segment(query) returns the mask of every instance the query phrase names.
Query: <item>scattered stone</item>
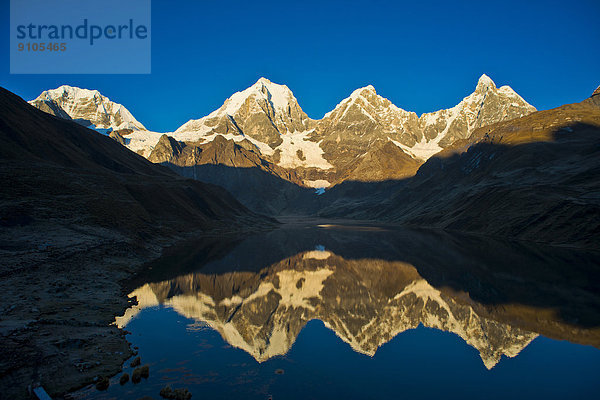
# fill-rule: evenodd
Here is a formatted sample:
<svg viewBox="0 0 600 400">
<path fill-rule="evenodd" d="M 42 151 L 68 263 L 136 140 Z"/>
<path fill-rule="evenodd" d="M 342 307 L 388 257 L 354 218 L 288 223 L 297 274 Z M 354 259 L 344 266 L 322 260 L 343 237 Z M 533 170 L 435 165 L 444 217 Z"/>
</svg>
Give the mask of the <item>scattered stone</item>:
<svg viewBox="0 0 600 400">
<path fill-rule="evenodd" d="M 169 398 L 171 394 L 173 391 L 169 384 L 160 390 L 159 395 L 164 398 Z"/>
<path fill-rule="evenodd" d="M 130 366 L 133 368 L 138 367 L 140 364 L 141 366 L 141 358 L 139 357 L 137 357 L 131 362 Z"/>
<path fill-rule="evenodd" d="M 138 368 L 136 368 L 133 372 L 131 377 L 132 383 L 136 384 L 140 382 L 141 380 L 141 376 L 140 369 Z"/>
<path fill-rule="evenodd" d="M 125 373 L 120 377 L 120 385 L 122 385 L 126 384 L 129 380 L 129 374 Z"/>
<path fill-rule="evenodd" d="M 137 368 L 133 371 L 132 376 L 132 381 L 135 385 L 141 381 L 141 377 L 147 379 L 149 376 L 149 366 L 145 365 Z"/>
<path fill-rule="evenodd" d="M 192 394 L 185 388 L 173 389 L 168 385 L 162 389 L 159 394 L 165 399 L 176 400 L 189 400 L 192 398 Z"/>
<path fill-rule="evenodd" d="M 109 389 L 108 388 L 110 383 L 108 377 L 99 377 L 97 382 L 96 385 L 96 389 L 101 391 Z"/>
</svg>

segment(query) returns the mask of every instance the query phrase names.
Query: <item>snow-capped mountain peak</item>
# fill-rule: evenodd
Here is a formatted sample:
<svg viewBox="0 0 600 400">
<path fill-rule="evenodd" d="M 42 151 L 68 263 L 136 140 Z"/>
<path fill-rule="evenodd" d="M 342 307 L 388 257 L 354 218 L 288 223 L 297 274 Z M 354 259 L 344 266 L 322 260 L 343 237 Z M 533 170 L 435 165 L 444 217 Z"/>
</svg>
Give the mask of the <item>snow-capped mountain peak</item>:
<svg viewBox="0 0 600 400">
<path fill-rule="evenodd" d="M 60 87 L 42 92 L 38 97 L 29 103 L 39 108 L 45 107 L 53 110 L 55 114 L 65 113 L 72 119 L 88 127 L 99 130 L 117 130 L 121 129 L 142 130 L 146 130 L 144 126 L 134 118 L 132 114 L 121 104 L 113 102 L 108 98 L 104 96 L 97 90 L 92 90 L 66 85 Z"/>
<path fill-rule="evenodd" d="M 38 98 L 43 98 L 46 100 L 53 100 L 59 97 L 63 97 L 72 98 L 76 100 L 81 99 L 87 98 L 102 97 L 98 90 L 92 90 L 70 86 L 68 85 L 63 85 L 55 89 L 51 89 L 46 91 L 41 94 Z"/>
<path fill-rule="evenodd" d="M 332 111 L 325 114 L 323 120 L 330 118 L 341 120 L 350 116 L 349 112 L 354 107 L 374 122 L 381 116 L 390 112 L 403 114 L 408 112 L 397 107 L 387 99 L 379 95 L 371 84 L 357 89 L 352 92 L 350 96 L 341 101 Z"/>
<path fill-rule="evenodd" d="M 353 91 L 353 92 L 350 97 L 355 97 L 359 96 L 364 93 L 369 93 L 377 94 L 375 89 L 373 85 L 367 85 L 367 86 L 359 88 Z"/>
<path fill-rule="evenodd" d="M 357 89 L 352 92 L 349 97 L 348 97 L 338 104 L 338 106 L 348 101 L 356 100 L 360 98 L 364 98 L 365 100 L 369 101 L 375 97 L 383 98 L 377 94 L 375 89 L 372 85 L 368 85 Z"/>
<path fill-rule="evenodd" d="M 491 78 L 484 73 L 479 79 L 474 92 L 462 99 L 460 103 L 451 108 L 423 114 L 419 119 L 419 124 L 422 131 L 422 136 L 419 143 L 414 146 L 414 151 L 406 146 L 401 147 L 406 151 L 425 160 L 456 140 L 468 138 L 474 129 L 501 121 L 521 117 L 535 111 L 534 107 L 529 104 L 508 86 L 497 87 Z"/>
<path fill-rule="evenodd" d="M 270 103 L 275 110 L 285 111 L 290 105 L 290 103 L 298 103 L 291 91 L 287 86 L 274 83 L 263 77 L 261 77 L 257 82 L 248 88 L 242 91 L 234 93 L 231 97 L 226 100 L 222 107 L 209 114 L 210 118 L 224 113 L 233 117 L 251 96 L 255 102 L 264 101 Z"/>
<path fill-rule="evenodd" d="M 233 94 L 224 102 L 222 106 L 205 117 L 195 120 L 190 120 L 175 131 L 175 137 L 179 140 L 199 140 L 219 134 L 224 135 L 241 135 L 255 141 L 259 147 L 269 153 L 282 142 L 281 136 L 290 133 L 308 131 L 312 126 L 312 121 L 302 110 L 292 92 L 287 86 L 274 83 L 265 78 L 260 78 L 256 83 L 244 90 Z"/>
<path fill-rule="evenodd" d="M 493 81 L 488 75 L 484 74 L 482 74 L 478 81 L 476 88 L 476 90 L 479 89 L 495 89 L 496 87 L 495 83 Z"/>
<path fill-rule="evenodd" d="M 497 87 L 493 80 L 484 73 L 479 79 L 474 93 L 462 100 L 464 101 L 474 96 L 475 93 L 482 92 L 484 93 L 489 90 L 511 97 L 519 98 L 523 105 L 528 105 L 522 97 L 517 94 L 510 86 L 506 85 L 499 87 Z"/>
</svg>

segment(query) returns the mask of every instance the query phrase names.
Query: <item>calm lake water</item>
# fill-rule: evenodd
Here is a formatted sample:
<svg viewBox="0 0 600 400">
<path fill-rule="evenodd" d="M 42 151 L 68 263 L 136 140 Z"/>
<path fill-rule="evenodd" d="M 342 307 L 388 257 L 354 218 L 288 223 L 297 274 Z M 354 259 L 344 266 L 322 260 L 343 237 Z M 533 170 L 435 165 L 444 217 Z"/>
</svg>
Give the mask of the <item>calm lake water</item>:
<svg viewBox="0 0 600 400">
<path fill-rule="evenodd" d="M 290 227 L 243 238 L 217 238 L 198 240 L 169 250 L 132 284 L 132 293 L 139 301 L 115 321 L 130 333 L 127 340 L 137 347 L 143 363 L 150 365 L 150 377 L 140 383 L 119 385 L 117 375 L 106 392 L 89 387 L 76 394 L 77 398 L 108 399 L 137 399 L 147 395 L 160 400 L 159 392 L 165 385 L 188 388 L 196 399 L 327 399 L 528 398 L 596 398 L 600 392 L 600 259 L 599 254 L 433 233 L 376 227 L 323 225 Z M 123 371 L 132 372 L 128 362 Z"/>
</svg>

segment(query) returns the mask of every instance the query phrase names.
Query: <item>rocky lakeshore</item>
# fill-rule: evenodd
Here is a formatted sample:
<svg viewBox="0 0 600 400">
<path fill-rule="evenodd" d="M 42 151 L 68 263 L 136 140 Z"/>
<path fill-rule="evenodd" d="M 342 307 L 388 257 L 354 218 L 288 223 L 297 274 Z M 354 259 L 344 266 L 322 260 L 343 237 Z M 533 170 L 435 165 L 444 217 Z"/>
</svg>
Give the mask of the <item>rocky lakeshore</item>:
<svg viewBox="0 0 600 400">
<path fill-rule="evenodd" d="M 19 227 L 19 240 L 15 240 L 15 230 L 0 230 L 0 252 L 2 260 L 0 288 L 4 296 L 1 306 L 0 333 L 1 339 L 0 386 L 4 388 L 3 397 L 14 399 L 28 399 L 28 384 L 41 384 L 53 398 L 62 398 L 66 393 L 120 372 L 124 362 L 134 354 L 125 337 L 126 331 L 118 329 L 114 324 L 115 316 L 120 315 L 136 300 L 127 298 L 129 280 L 142 270 L 145 263 L 159 256 L 164 247 L 181 240 L 184 236 L 165 238 L 142 245 L 134 243 L 113 232 L 103 229 L 77 229 L 49 224 L 45 226 Z"/>
</svg>

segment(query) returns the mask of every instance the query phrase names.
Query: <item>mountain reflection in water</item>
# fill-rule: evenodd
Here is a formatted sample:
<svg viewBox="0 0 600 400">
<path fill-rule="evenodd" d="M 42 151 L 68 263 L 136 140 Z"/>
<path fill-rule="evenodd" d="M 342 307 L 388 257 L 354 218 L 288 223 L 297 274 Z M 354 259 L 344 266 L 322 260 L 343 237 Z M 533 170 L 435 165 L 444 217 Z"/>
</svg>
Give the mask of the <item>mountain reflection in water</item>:
<svg viewBox="0 0 600 400">
<path fill-rule="evenodd" d="M 486 368 L 492 369 L 503 356 L 515 357 L 539 335 L 596 346 L 600 345 L 598 283 L 598 255 L 554 248 L 531 246 L 419 231 L 376 229 L 336 229 L 334 225 L 323 224 L 318 228 L 304 227 L 279 230 L 242 239 L 209 239 L 173 249 L 155 263 L 131 295 L 137 297 L 138 303 L 115 320 L 118 326 L 125 327 L 142 309 L 159 305 L 170 307 L 183 316 L 208 325 L 219 333 L 226 342 L 247 352 L 259 362 L 288 353 L 305 324 L 317 318 L 355 351 L 373 356 L 380 347 L 401 333 L 421 325 L 456 334 L 478 351 Z"/>
</svg>

